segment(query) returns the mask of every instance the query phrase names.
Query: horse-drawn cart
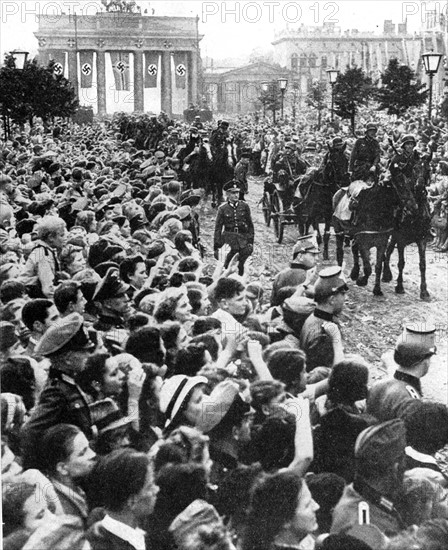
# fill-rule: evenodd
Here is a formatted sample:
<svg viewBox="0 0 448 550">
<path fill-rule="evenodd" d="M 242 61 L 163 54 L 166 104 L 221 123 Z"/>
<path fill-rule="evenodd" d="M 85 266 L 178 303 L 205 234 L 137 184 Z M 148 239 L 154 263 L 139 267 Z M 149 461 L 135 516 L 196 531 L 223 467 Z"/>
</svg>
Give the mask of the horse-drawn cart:
<svg viewBox="0 0 448 550">
<path fill-rule="evenodd" d="M 296 226 L 300 229 L 303 224 L 300 214 L 300 207 L 294 201 L 294 193 L 300 178 L 294 181 L 289 188 L 281 184 L 272 182 L 272 178 L 267 178 L 264 182 L 264 188 L 262 202 L 262 206 L 265 223 L 269 227 L 272 221 L 277 241 L 280 245 L 283 240 L 285 226 L 292 225 Z"/>
</svg>

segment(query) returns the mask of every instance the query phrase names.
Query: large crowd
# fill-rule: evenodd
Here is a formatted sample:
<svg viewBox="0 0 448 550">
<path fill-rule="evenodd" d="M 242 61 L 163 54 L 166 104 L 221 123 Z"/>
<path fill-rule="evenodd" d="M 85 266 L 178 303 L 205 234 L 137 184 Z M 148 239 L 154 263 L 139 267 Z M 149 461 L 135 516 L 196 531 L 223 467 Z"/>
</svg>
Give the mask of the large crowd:
<svg viewBox="0 0 448 550">
<path fill-rule="evenodd" d="M 350 289 L 342 269 L 336 265 L 317 271 L 320 249 L 314 234 L 300 236 L 292 250 L 290 267 L 277 273 L 270 288 L 264 288 L 251 269 L 250 256 L 257 239 L 244 198 L 265 177 L 281 178 L 295 164 L 302 174 L 321 164 L 331 146 L 347 151 L 346 171 L 355 172 L 360 139 L 342 122 L 325 121 L 321 128 L 311 127 L 305 117 L 276 124 L 251 116 L 215 123 L 172 121 L 166 116 L 121 115 L 83 127 L 64 122 L 15 130 L 0 148 L 0 340 L 3 543 L 4 549 L 249 550 L 300 549 L 440 550 L 448 548 L 448 478 L 435 457 L 448 443 L 447 405 L 423 399 L 421 383 L 436 352 L 436 329 L 429 324 L 406 325 L 394 348 L 383 357 L 391 377 L 371 384 L 367 360 L 346 353 L 338 318 Z M 362 111 L 358 127 L 375 135 L 379 146 L 368 169 L 378 180 L 402 146 L 430 158 L 433 177 L 428 192 L 432 200 L 436 248 L 447 251 L 448 133 L 444 121 L 429 122 L 417 109 L 396 120 Z M 213 245 L 201 235 L 201 207 L 208 200 L 219 206 Z M 216 152 L 224 150 L 231 177 L 217 189 Z"/>
</svg>

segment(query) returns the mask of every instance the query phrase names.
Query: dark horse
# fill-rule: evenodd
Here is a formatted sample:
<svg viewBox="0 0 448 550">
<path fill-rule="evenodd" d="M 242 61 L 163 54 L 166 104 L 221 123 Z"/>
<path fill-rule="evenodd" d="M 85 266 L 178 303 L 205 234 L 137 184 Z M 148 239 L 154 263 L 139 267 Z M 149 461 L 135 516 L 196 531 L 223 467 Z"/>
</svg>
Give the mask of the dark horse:
<svg viewBox="0 0 448 550">
<path fill-rule="evenodd" d="M 301 178 L 298 188 L 301 197 L 299 205 L 299 217 L 304 221 L 304 234 L 307 234 L 311 225 L 317 233 L 317 238 L 319 245 L 322 241 L 319 228 L 319 223 L 324 223 L 323 250 L 323 260 L 329 260 L 328 251 L 333 212 L 333 197 L 337 190 L 348 183 L 347 163 L 345 157 L 344 149 L 330 148 L 321 166 L 312 170 L 307 174 Z"/>
<path fill-rule="evenodd" d="M 394 213 L 398 204 L 398 197 L 393 187 L 389 185 L 371 184 L 359 180 L 351 183 L 346 194 L 341 200 L 339 207 L 344 200 L 353 213 L 350 220 L 342 220 L 337 216 L 341 215 L 341 210 L 336 209 L 333 221 L 337 238 L 337 263 L 342 266 L 343 256 L 343 248 L 344 234 L 353 238 L 352 250 L 354 263 L 350 276 L 358 286 L 366 286 L 369 278 L 372 273 L 372 268 L 370 262 L 370 248 L 376 248 L 375 282 L 373 293 L 378 296 L 383 295 L 380 284 L 383 261 L 389 238 L 393 231 Z M 363 275 L 360 277 L 360 269 L 359 254 L 363 263 Z"/>
<path fill-rule="evenodd" d="M 223 201 L 223 185 L 234 178 L 234 171 L 235 161 L 233 148 L 230 143 L 224 142 L 212 148 L 212 164 L 211 171 L 212 193 L 212 206 L 214 207 Z"/>
<path fill-rule="evenodd" d="M 417 244 L 419 256 L 419 265 L 421 278 L 420 283 L 420 298 L 427 301 L 430 297 L 426 282 L 426 244 L 431 231 L 431 218 L 426 187 L 430 180 L 430 172 L 429 159 L 424 155 L 414 164 L 412 177 L 408 178 L 401 174 L 393 182 L 396 191 L 402 198 L 401 202 L 402 206 L 398 211 L 396 217 L 396 225 L 384 257 L 383 282 L 389 282 L 393 279 L 390 267 L 390 256 L 397 245 L 399 259 L 398 264 L 399 271 L 395 292 L 400 294 L 404 293 L 403 280 L 403 271 L 405 264 L 404 253 L 405 247 L 413 243 Z"/>
</svg>

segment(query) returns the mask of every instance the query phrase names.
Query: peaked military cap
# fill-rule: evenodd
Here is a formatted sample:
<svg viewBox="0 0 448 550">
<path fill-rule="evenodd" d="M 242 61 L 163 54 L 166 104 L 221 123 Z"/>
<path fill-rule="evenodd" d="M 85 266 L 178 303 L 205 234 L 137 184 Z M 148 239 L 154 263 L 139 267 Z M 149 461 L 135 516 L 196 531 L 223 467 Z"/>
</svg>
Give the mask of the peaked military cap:
<svg viewBox="0 0 448 550">
<path fill-rule="evenodd" d="M 70 351 L 93 350 L 94 344 L 90 339 L 88 334 L 84 326 L 84 319 L 79 313 L 73 313 L 60 319 L 48 328 L 37 345 L 35 350 L 37 355 L 50 356 Z"/>
<path fill-rule="evenodd" d="M 435 325 L 427 323 L 419 324 L 408 323 L 404 328 L 396 343 L 394 355 L 394 360 L 401 366 L 408 368 L 435 354 L 437 350 L 435 343 L 436 335 L 436 329 Z"/>
<path fill-rule="evenodd" d="M 314 289 L 316 299 L 329 297 L 341 292 L 345 292 L 349 290 L 345 280 L 342 274 L 342 268 L 339 266 L 334 266 L 323 269 L 320 273 Z"/>
<path fill-rule="evenodd" d="M 238 193 L 241 189 L 239 184 L 236 180 L 232 180 L 224 184 L 223 189 L 223 190 L 227 192 L 238 191 Z"/>
<path fill-rule="evenodd" d="M 120 277 L 118 268 L 114 267 L 110 267 L 107 271 L 106 274 L 97 288 L 93 298 L 94 301 L 99 301 L 104 300 L 110 298 L 115 298 L 120 297 L 126 294 L 127 290 L 129 289 L 129 285 L 123 282 Z"/>
<path fill-rule="evenodd" d="M 366 131 L 373 130 L 377 131 L 378 129 L 378 125 L 372 122 L 371 122 L 366 124 Z"/>
<path fill-rule="evenodd" d="M 195 193 L 195 192 L 191 190 L 187 190 L 181 194 L 180 201 L 181 206 L 188 206 L 193 207 L 200 203 L 201 197 L 200 193 Z"/>
<path fill-rule="evenodd" d="M 319 249 L 316 240 L 313 235 L 310 234 L 299 238 L 296 244 L 293 249 L 293 259 L 295 259 L 299 253 L 310 252 L 317 254 L 319 253 Z"/>
</svg>

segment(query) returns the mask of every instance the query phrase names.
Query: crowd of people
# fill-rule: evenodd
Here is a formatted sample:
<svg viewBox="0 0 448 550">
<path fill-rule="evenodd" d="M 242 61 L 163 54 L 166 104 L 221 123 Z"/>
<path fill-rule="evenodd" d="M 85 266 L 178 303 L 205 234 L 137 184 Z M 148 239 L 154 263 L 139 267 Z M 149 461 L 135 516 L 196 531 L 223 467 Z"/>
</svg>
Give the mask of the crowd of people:
<svg viewBox="0 0 448 550">
<path fill-rule="evenodd" d="M 448 412 L 445 404 L 423 400 L 421 383 L 436 352 L 436 327 L 407 325 L 385 360 L 392 378 L 371 384 L 368 364 L 362 357 L 346 354 L 338 318 L 350 289 L 339 265 L 317 270 L 320 250 L 314 234 L 300 237 L 292 250 L 290 267 L 279 272 L 268 289 L 252 274 L 250 258 L 257 237 L 245 197 L 250 190 L 248 175 L 281 178 L 294 166 L 302 173 L 324 160 L 328 145 L 348 150 L 345 172 L 367 171 L 377 177 L 413 134 L 413 148 L 430 156 L 437 178 L 431 188 L 439 218 L 438 246 L 445 251 L 448 139 L 444 123 L 429 123 L 415 112 L 394 123 L 378 117 L 365 133 L 376 136 L 372 161 L 366 165 L 364 142 L 339 123 L 311 131 L 305 120 L 274 125 L 245 116 L 231 123 L 187 123 L 132 114 L 82 127 L 63 123 L 18 130 L 0 148 L 0 372 L 1 376 L 3 545 L 5 549 L 235 550 L 311 549 L 435 550 L 448 548 L 448 480 L 435 456 L 448 442 Z M 218 151 L 224 151 L 232 176 L 212 198 L 218 204 L 213 250 L 201 236 L 200 208 L 214 184 Z"/>
</svg>

